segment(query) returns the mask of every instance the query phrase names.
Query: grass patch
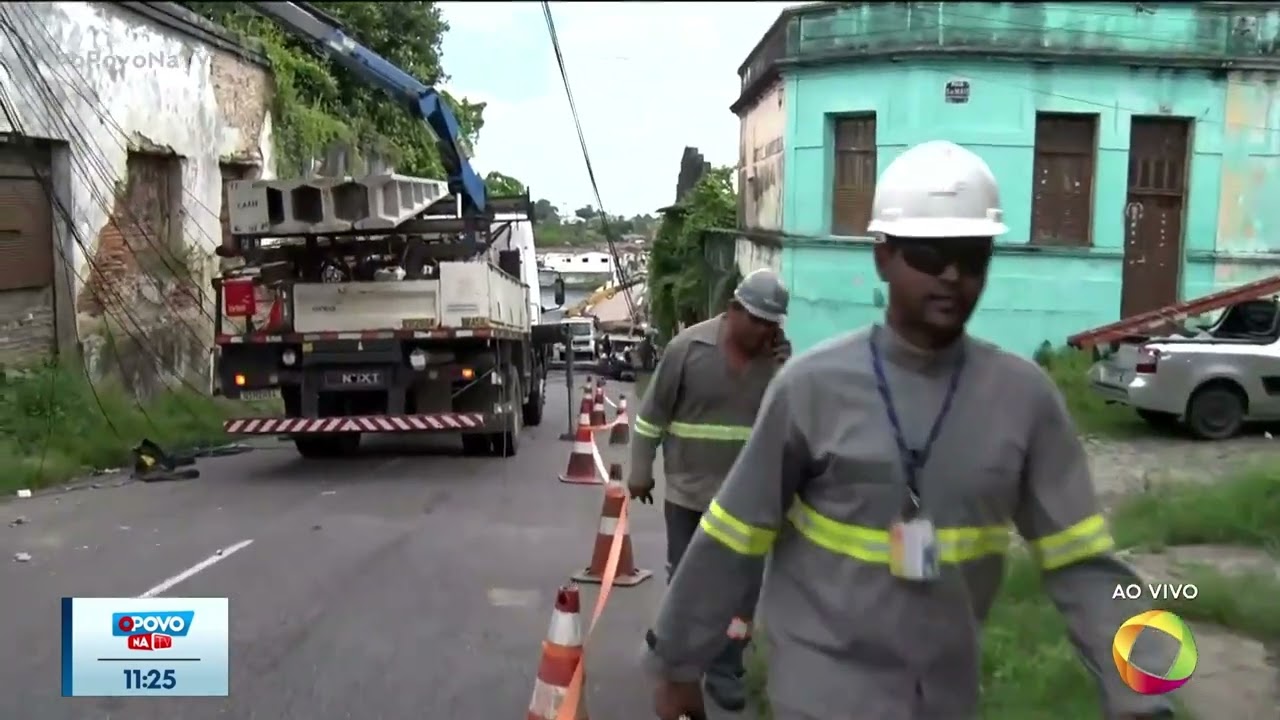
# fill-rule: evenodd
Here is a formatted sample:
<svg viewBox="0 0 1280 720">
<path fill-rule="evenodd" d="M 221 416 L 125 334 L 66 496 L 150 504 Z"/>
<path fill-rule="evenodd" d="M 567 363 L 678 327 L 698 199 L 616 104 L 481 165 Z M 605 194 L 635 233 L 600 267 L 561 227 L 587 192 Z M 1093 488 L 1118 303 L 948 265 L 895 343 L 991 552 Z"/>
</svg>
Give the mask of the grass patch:
<svg viewBox="0 0 1280 720">
<path fill-rule="evenodd" d="M 1100 395 L 1090 388 L 1087 373 L 1093 363 L 1092 354 L 1070 349 L 1037 353 L 1036 360 L 1048 373 L 1063 395 L 1069 410 L 1080 432 L 1090 435 L 1125 438 L 1152 434 L 1148 425 L 1130 408 L 1121 405 L 1107 404 Z"/>
<path fill-rule="evenodd" d="M 1161 606 L 1189 620 L 1212 623 L 1236 632 L 1268 643 L 1280 641 L 1280 607 L 1275 600 L 1280 594 L 1280 582 L 1274 574 L 1227 574 L 1207 565 L 1191 565 L 1179 570 L 1179 580 L 1195 584 L 1199 592 L 1196 598 L 1163 601 Z"/>
<path fill-rule="evenodd" d="M 988 619 L 983 638 L 981 719 L 986 720 L 1086 720 L 1099 717 L 1097 690 L 1068 639 L 1065 623 L 1042 588 L 1038 571 L 1028 556 L 1020 552 L 1010 554 L 1005 581 Z M 1262 548 L 1280 556 L 1280 468 L 1257 467 L 1212 484 L 1182 484 L 1162 486 L 1159 491 L 1129 498 L 1116 509 L 1111 520 L 1118 544 L 1124 547 L 1160 548 L 1173 545 L 1216 544 Z M 1168 600 L 1160 605 L 1194 622 L 1212 623 L 1265 642 L 1280 641 L 1280 581 L 1272 574 L 1228 574 L 1207 566 L 1190 565 L 1179 569 L 1179 581 L 1195 584 L 1200 592 L 1195 599 Z M 764 648 L 758 650 L 748 664 L 750 695 L 764 718 L 769 717 L 765 692 Z M 1179 708 L 1177 718 L 1192 717 L 1184 708 Z"/>
<path fill-rule="evenodd" d="M 1113 512 L 1111 522 L 1118 544 L 1124 547 L 1144 547 L 1156 549 L 1171 545 L 1210 544 L 1242 545 L 1261 548 L 1280 555 L 1280 466 L 1260 466 L 1242 471 L 1225 480 L 1202 484 L 1181 483 L 1161 485 L 1158 490 L 1129 498 Z"/>
<path fill-rule="evenodd" d="M 0 490 L 6 495 L 20 488 L 35 488 L 63 482 L 96 469 L 122 467 L 130 461 L 130 448 L 145 436 L 172 450 L 225 442 L 222 423 L 233 411 L 245 412 L 244 404 L 212 398 L 185 387 L 161 393 L 140 404 L 118 383 L 105 379 L 90 385 L 82 370 L 49 364 L 18 372 L 10 371 L 0 378 L 0 466 L 6 469 L 0 476 Z"/>
</svg>

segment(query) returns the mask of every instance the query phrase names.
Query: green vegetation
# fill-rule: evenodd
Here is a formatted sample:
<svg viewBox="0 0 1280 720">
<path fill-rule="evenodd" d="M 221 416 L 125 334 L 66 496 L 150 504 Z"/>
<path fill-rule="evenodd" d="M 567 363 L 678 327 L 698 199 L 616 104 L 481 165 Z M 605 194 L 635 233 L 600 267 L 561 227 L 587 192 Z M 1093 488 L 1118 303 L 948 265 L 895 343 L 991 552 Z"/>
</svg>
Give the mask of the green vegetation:
<svg viewBox="0 0 1280 720">
<path fill-rule="evenodd" d="M 115 381 L 101 380 L 91 386 L 81 370 L 64 366 L 47 365 L 19 371 L 7 370 L 0 378 L 0 463 L 6 470 L 0 477 L 0 491 L 9 496 L 15 489 L 34 488 L 59 483 L 95 470 L 128 466 L 131 447 L 145 436 L 173 451 L 227 442 L 221 424 L 233 411 L 246 412 L 244 404 L 214 399 L 187 388 L 161 392 L 141 404 L 134 401 L 131 394 Z"/>
<path fill-rule="evenodd" d="M 1043 590 L 1036 567 L 1024 551 L 1011 554 L 1004 584 L 984 632 L 982 719 L 987 720 L 1084 720 L 1098 717 L 1096 689 L 1067 638 L 1065 624 Z M 1215 484 L 1164 486 L 1159 493 L 1135 496 L 1119 506 L 1111 517 L 1118 544 L 1125 548 L 1145 549 L 1188 544 L 1212 543 L 1265 549 L 1274 556 L 1280 553 L 1280 465 L 1251 469 Z M 1228 574 L 1210 567 L 1193 566 L 1179 569 L 1180 581 L 1196 584 L 1200 592 L 1194 600 L 1171 600 L 1163 606 L 1191 621 L 1210 622 L 1271 644 L 1280 641 L 1280 581 L 1272 574 Z M 753 696 L 763 704 L 763 661 L 757 656 L 751 666 Z"/>
<path fill-rule="evenodd" d="M 732 168 L 716 168 L 704 175 L 677 209 L 665 214 L 654 241 L 649 266 L 649 284 L 651 321 L 663 343 L 671 337 L 680 323 L 692 324 L 706 318 L 711 287 L 711 273 L 705 258 L 706 235 L 709 230 L 734 228 L 736 224 L 736 197 L 732 188 Z"/>
<path fill-rule="evenodd" d="M 1050 352 L 1047 348 L 1036 354 L 1036 360 L 1050 375 L 1061 391 L 1080 432 L 1089 435 L 1124 438 L 1151 434 L 1151 428 L 1140 419 L 1134 410 L 1124 406 L 1106 404 L 1099 394 L 1090 389 L 1087 371 L 1094 362 L 1090 353 L 1065 348 Z"/>
<path fill-rule="evenodd" d="M 379 155 L 405 174 L 443 178 L 438 151 L 425 124 L 390 99 L 382 90 L 345 68 L 339 67 L 240 2 L 184 2 L 187 8 L 259 45 L 270 60 L 276 81 L 272 111 L 278 174 L 305 174 L 315 159 L 323 157 L 332 146 L 344 146 L 362 156 Z M 315 6 L 340 21 L 354 38 L 427 85 L 435 87 L 448 79 L 441 66 L 441 40 L 448 27 L 435 2 L 380 3 L 316 2 Z M 483 124 L 484 103 L 475 103 L 440 92 L 456 117 L 465 142 L 474 147 Z"/>
<path fill-rule="evenodd" d="M 535 202 L 535 230 L 536 242 L 539 249 L 558 248 L 605 248 L 608 242 L 607 235 L 611 233 L 615 240 L 626 240 L 627 236 L 636 235 L 643 237 L 646 242 L 652 241 L 657 229 L 658 219 L 649 215 L 638 215 L 628 218 L 621 216 L 608 216 L 607 233 L 604 220 L 596 209 L 589 205 L 579 208 L 569 215 L 562 215 L 560 209 L 547 200 L 541 199 Z"/>
</svg>

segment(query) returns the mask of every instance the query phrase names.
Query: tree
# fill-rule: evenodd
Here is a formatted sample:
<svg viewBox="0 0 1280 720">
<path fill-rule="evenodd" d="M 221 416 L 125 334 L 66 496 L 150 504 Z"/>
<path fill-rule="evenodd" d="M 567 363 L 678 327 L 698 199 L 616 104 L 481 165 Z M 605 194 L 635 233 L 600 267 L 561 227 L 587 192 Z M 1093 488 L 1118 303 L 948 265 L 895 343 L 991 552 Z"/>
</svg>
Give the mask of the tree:
<svg viewBox="0 0 1280 720">
<path fill-rule="evenodd" d="M 313 158 L 321 157 L 336 142 L 362 152 L 374 151 L 384 156 L 405 174 L 440 178 L 444 173 L 434 141 L 424 122 L 408 113 L 380 89 L 353 72 L 316 53 L 305 41 L 293 37 L 268 19 L 236 2 L 185 2 L 190 10 L 260 44 L 271 62 L 276 80 L 273 113 L 278 170 L 283 175 L 305 172 Z M 449 78 L 441 68 L 440 41 L 448 27 L 435 3 L 315 2 L 314 6 L 338 20 L 352 37 L 425 84 L 435 86 Z M 464 142 L 474 145 L 482 128 L 484 103 L 473 103 L 440 93 L 457 118 Z"/>
<path fill-rule="evenodd" d="M 516 179 L 495 171 L 488 173 L 485 177 L 486 188 L 489 193 L 496 196 L 514 196 L 523 194 L 526 188 L 523 183 Z"/>
<path fill-rule="evenodd" d="M 591 205 L 587 205 L 574 211 L 574 215 L 585 221 L 591 220 L 596 217 L 597 212 Z"/>
<path fill-rule="evenodd" d="M 633 222 L 623 216 L 616 216 L 610 220 L 610 224 L 615 233 L 621 235 L 632 234 L 635 228 Z"/>
<path fill-rule="evenodd" d="M 550 222 L 559 222 L 559 209 L 546 199 L 540 199 L 535 202 L 534 212 L 535 214 L 535 221 L 543 223 Z"/>
<path fill-rule="evenodd" d="M 706 230 L 714 229 L 732 229 L 736 223 L 736 197 L 732 188 L 732 168 L 716 168 L 704 174 L 678 207 L 664 217 L 653 244 L 648 269 L 651 316 L 653 324 L 664 339 L 673 336 L 679 323 L 692 324 L 705 318 L 710 287 L 709 273 L 704 252 Z"/>
</svg>

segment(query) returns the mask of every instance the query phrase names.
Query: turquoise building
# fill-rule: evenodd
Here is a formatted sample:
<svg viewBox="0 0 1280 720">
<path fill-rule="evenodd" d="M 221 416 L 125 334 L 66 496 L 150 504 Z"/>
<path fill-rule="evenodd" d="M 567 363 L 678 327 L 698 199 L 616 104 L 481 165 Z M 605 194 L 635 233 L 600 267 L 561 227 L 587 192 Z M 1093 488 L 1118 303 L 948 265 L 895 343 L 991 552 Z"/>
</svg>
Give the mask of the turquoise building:
<svg viewBox="0 0 1280 720">
<path fill-rule="evenodd" d="M 780 270 L 794 292 L 788 332 L 799 349 L 880 317 L 883 297 L 865 234 L 876 177 L 904 148 L 929 139 L 947 139 L 964 145 L 987 160 L 998 180 L 1010 233 L 999 239 L 986 294 L 971 326 L 973 333 L 1028 357 L 1044 340 L 1060 346 L 1068 335 L 1128 316 L 1280 272 L 1280 3 L 822 3 L 785 11 L 740 67 L 741 94 L 731 109 L 740 116 L 739 223 L 734 257 L 741 273 L 766 264 Z"/>
</svg>

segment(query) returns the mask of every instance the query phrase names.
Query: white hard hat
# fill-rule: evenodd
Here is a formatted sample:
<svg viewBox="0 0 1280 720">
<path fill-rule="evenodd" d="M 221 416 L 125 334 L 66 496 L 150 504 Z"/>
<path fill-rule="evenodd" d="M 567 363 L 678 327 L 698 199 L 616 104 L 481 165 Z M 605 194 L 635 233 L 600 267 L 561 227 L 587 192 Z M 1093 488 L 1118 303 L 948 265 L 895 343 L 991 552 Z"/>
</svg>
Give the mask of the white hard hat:
<svg viewBox="0 0 1280 720">
<path fill-rule="evenodd" d="M 876 184 L 869 232 L 907 238 L 991 237 L 1006 233 L 996 181 L 988 165 L 976 154 L 949 141 L 930 141 L 911 147 L 890 163 Z"/>
<path fill-rule="evenodd" d="M 733 297 L 748 313 L 767 322 L 780 323 L 786 315 L 789 302 L 789 294 L 778 274 L 768 268 L 760 268 L 748 274 L 739 284 L 735 290 Z"/>
</svg>

